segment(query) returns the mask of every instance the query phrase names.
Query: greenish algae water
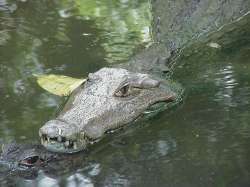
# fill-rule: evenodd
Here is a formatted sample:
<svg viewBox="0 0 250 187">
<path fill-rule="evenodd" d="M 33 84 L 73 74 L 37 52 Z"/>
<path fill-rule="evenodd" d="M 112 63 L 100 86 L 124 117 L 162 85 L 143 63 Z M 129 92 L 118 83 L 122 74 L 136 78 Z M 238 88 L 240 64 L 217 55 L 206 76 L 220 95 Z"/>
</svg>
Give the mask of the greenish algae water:
<svg viewBox="0 0 250 187">
<path fill-rule="evenodd" d="M 136 130 L 130 129 L 117 137 L 117 141 L 110 141 L 96 154 L 91 154 L 89 159 L 86 163 L 79 162 L 77 168 L 66 169 L 53 175 L 41 171 L 33 179 L 24 179 L 20 177 L 10 177 L 1 170 L 0 186 L 12 185 L 17 186 L 153 186 L 193 187 L 195 186 L 242 187 L 250 186 L 250 66 L 250 30 L 247 17 L 242 24 L 236 24 L 222 31 L 214 34 L 198 42 L 184 50 L 184 54 L 178 58 L 174 75 L 174 79 L 178 80 L 186 89 L 186 96 L 182 105 L 170 113 L 163 112 L 152 119 L 140 122 Z M 126 21 L 127 11 L 134 10 L 134 15 L 142 19 L 151 20 L 147 10 L 142 12 L 148 5 L 148 1 L 121 1 L 117 3 L 110 1 L 99 1 L 49 1 L 2 1 L 0 5 L 0 103 L 0 142 L 3 143 L 13 139 L 19 142 L 38 142 L 38 129 L 46 121 L 54 116 L 63 100 L 46 92 L 37 86 L 31 73 L 55 73 L 78 77 L 85 77 L 88 72 L 92 72 L 111 63 L 125 60 L 136 48 L 150 41 L 146 30 L 150 30 L 145 20 L 143 25 L 133 30 L 133 22 Z M 126 30 L 120 42 L 115 41 L 121 30 Z M 208 47 L 211 42 L 217 43 L 222 47 L 218 48 Z M 132 51 L 116 52 L 121 46 Z M 121 29 L 117 27 L 124 23 Z M 109 26 L 114 22 L 113 27 Z"/>
</svg>

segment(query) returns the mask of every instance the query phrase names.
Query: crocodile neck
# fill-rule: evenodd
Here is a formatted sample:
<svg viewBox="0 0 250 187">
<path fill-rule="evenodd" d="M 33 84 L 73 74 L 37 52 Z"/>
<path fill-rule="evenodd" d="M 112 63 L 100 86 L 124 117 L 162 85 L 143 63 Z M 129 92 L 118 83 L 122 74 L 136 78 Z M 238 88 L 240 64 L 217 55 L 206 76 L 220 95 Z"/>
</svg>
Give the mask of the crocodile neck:
<svg viewBox="0 0 250 187">
<path fill-rule="evenodd" d="M 119 66 L 132 71 L 143 73 L 154 74 L 157 76 L 162 76 L 166 73 L 171 76 L 173 72 L 176 58 L 182 50 L 186 47 L 199 40 L 202 36 L 206 36 L 211 33 L 218 30 L 224 26 L 230 24 L 248 13 L 250 9 L 250 1 L 240 0 L 235 1 L 231 0 L 217 1 L 219 0 L 205 0 L 201 1 L 197 0 L 188 0 L 190 1 L 182 0 L 177 1 L 167 0 L 151 0 L 153 17 L 152 26 L 152 36 L 153 44 L 149 47 L 144 49 L 129 60 L 129 62 Z"/>
<path fill-rule="evenodd" d="M 152 45 L 145 49 L 140 52 L 136 55 L 131 58 L 128 63 L 120 64 L 119 67 L 121 67 L 133 72 L 136 72 L 150 74 L 154 74 L 161 77 L 163 76 L 170 71 L 170 60 L 171 54 L 167 49 L 163 43 L 153 43 Z"/>
</svg>

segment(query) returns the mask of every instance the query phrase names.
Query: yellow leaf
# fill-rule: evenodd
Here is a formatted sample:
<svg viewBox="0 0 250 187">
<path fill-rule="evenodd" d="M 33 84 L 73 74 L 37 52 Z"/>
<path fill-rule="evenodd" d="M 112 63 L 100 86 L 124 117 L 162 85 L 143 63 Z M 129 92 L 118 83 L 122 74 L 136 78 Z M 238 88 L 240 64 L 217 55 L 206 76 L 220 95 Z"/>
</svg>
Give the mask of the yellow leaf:
<svg viewBox="0 0 250 187">
<path fill-rule="evenodd" d="M 37 83 L 44 89 L 53 94 L 60 96 L 67 96 L 71 94 L 76 88 L 86 81 L 86 79 L 79 79 L 66 76 L 62 75 L 58 75 L 50 74 L 48 75 L 35 75 L 33 76 L 37 77 Z"/>
<path fill-rule="evenodd" d="M 219 49 L 221 48 L 221 45 L 217 43 L 213 42 L 211 42 L 207 44 L 209 47 Z"/>
</svg>

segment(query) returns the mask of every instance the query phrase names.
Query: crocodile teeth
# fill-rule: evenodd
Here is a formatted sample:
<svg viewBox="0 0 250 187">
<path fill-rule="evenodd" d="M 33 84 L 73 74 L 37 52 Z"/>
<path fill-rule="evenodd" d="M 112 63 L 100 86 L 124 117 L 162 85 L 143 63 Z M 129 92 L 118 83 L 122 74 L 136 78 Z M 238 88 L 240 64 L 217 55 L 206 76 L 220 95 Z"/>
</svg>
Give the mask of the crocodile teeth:
<svg viewBox="0 0 250 187">
<path fill-rule="evenodd" d="M 67 140 L 65 143 L 65 145 L 67 148 L 70 144 L 71 143 Z"/>
<path fill-rule="evenodd" d="M 76 149 L 77 149 L 77 145 L 75 141 L 73 144 L 73 148 Z"/>
<path fill-rule="evenodd" d="M 62 134 L 62 129 L 58 128 L 58 133 L 60 137 Z"/>
<path fill-rule="evenodd" d="M 58 142 L 61 142 L 62 141 L 62 137 L 60 136 L 58 136 L 57 139 Z"/>
<path fill-rule="evenodd" d="M 50 142 L 50 137 L 47 137 L 47 141 Z"/>
<path fill-rule="evenodd" d="M 41 144 L 45 143 L 44 142 L 44 139 L 42 137 L 41 139 Z"/>
<path fill-rule="evenodd" d="M 43 144 L 45 146 L 49 145 L 47 144 L 49 143 L 45 140 Z"/>
</svg>

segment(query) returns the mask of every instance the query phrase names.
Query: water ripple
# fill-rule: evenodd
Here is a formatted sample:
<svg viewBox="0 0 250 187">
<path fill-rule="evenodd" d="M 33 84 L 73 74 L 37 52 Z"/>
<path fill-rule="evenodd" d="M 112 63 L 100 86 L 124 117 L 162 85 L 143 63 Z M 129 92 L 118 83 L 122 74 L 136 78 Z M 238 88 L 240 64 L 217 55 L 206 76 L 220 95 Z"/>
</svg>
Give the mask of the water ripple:
<svg viewBox="0 0 250 187">
<path fill-rule="evenodd" d="M 215 84 L 218 88 L 218 90 L 216 94 L 215 95 L 214 101 L 220 102 L 227 106 L 232 107 L 236 105 L 233 98 L 234 96 L 234 91 L 235 87 L 239 84 L 237 80 L 235 75 L 234 68 L 231 64 L 227 65 L 225 67 L 220 69 L 219 72 L 216 73 L 216 76 L 214 80 L 215 82 Z"/>
</svg>

